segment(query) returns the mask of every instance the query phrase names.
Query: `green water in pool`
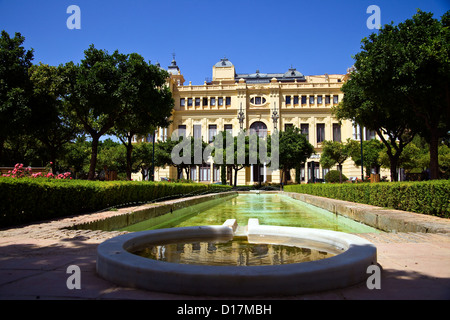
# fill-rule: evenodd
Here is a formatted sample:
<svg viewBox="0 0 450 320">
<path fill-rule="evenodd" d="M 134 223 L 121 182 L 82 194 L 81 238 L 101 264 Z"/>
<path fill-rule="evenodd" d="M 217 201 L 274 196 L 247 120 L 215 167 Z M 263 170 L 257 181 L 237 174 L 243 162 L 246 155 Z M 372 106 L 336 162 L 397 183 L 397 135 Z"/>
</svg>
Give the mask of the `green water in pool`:
<svg viewBox="0 0 450 320">
<path fill-rule="evenodd" d="M 273 225 L 297 227 L 314 228 L 353 233 L 379 232 L 379 230 L 298 200 L 293 199 L 289 196 L 277 194 L 240 194 L 236 197 L 214 200 L 182 209 L 126 227 L 120 230 L 133 231 L 139 231 L 164 228 L 209 225 L 220 225 L 228 219 L 236 219 L 239 226 L 246 226 L 249 218 L 255 218 L 259 219 L 259 224 L 264 225 Z"/>
</svg>

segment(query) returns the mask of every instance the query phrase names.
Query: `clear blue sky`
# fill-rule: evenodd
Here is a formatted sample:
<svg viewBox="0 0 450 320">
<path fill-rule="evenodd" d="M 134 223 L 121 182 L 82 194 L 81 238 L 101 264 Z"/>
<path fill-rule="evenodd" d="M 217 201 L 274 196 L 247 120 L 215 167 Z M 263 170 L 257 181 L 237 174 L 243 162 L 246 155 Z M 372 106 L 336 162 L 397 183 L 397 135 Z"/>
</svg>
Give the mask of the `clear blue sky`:
<svg viewBox="0 0 450 320">
<path fill-rule="evenodd" d="M 34 49 L 34 63 L 42 62 L 52 65 L 73 61 L 79 63 L 89 45 L 94 44 L 96 48 L 105 49 L 112 53 L 116 49 L 123 53 L 137 52 L 153 63 L 159 62 L 165 69 L 172 61 L 172 52 L 176 52 L 176 60 L 187 82 L 202 84 L 206 77 L 212 77 L 212 66 L 225 56 L 234 64 L 238 73 L 250 73 L 258 69 L 262 72 L 285 72 L 292 65 L 305 75 L 344 73 L 353 63 L 352 56 L 360 50 L 360 40 L 374 31 L 367 28 L 366 22 L 370 15 L 366 11 L 369 5 L 379 5 L 381 12 L 381 24 L 392 22 L 396 24 L 412 16 L 418 8 L 432 13 L 439 18 L 450 8 L 450 0 L 388 0 L 365 0 L 347 1 L 343 0 L 277 1 L 256 0 L 224 1 L 208 0 L 158 1 L 148 0 L 110 1 L 90 0 L 0 0 L 0 29 L 5 30 L 12 36 L 18 31 L 26 38 L 25 47 Z M 71 15 L 66 12 L 68 5 L 78 5 L 81 10 L 81 30 L 68 30 L 66 20 Z"/>
</svg>

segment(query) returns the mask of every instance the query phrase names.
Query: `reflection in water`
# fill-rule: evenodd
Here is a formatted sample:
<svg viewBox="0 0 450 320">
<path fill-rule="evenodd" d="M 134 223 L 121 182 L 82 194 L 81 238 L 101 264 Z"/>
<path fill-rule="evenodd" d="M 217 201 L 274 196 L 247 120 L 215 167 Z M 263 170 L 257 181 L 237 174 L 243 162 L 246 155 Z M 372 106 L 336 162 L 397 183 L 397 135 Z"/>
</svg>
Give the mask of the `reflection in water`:
<svg viewBox="0 0 450 320">
<path fill-rule="evenodd" d="M 255 218 L 259 219 L 259 224 L 264 225 L 274 225 L 296 227 L 315 228 L 352 233 L 373 232 L 378 232 L 378 230 L 344 217 L 325 210 L 291 198 L 285 195 L 271 194 L 240 194 L 239 196 L 226 199 L 214 200 L 182 209 L 126 227 L 120 230 L 133 231 L 137 231 L 177 227 L 212 225 L 220 225 L 228 219 L 236 219 L 238 226 L 245 226 L 250 218 Z"/>
<path fill-rule="evenodd" d="M 244 238 L 236 238 L 227 242 L 188 241 L 181 243 L 170 243 L 154 245 L 150 245 L 144 249 L 132 253 L 148 258 L 168 262 L 184 264 L 205 265 L 248 266 L 267 265 L 276 265 L 314 261 L 334 256 L 335 254 L 308 248 L 304 248 L 274 244 L 254 244 L 250 243 Z"/>
<path fill-rule="evenodd" d="M 176 227 L 210 225 L 214 225 L 221 224 L 228 219 L 236 219 L 239 226 L 246 226 L 249 218 L 258 218 L 261 225 L 273 225 L 297 227 L 315 228 L 352 233 L 369 232 L 377 232 L 377 230 L 342 216 L 334 214 L 330 212 L 284 195 L 270 194 L 240 194 L 239 196 L 220 203 L 186 219 L 173 226 Z"/>
</svg>

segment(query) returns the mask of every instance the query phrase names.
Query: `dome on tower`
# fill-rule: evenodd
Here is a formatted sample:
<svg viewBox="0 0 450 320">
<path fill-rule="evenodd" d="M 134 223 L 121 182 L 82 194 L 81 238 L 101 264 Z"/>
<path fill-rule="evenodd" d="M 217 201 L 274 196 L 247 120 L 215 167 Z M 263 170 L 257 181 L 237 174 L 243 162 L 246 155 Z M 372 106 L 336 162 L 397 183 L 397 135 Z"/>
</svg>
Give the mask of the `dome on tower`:
<svg viewBox="0 0 450 320">
<path fill-rule="evenodd" d="M 234 65 L 226 58 L 224 58 L 222 59 L 213 66 L 217 67 L 230 67 Z"/>
</svg>

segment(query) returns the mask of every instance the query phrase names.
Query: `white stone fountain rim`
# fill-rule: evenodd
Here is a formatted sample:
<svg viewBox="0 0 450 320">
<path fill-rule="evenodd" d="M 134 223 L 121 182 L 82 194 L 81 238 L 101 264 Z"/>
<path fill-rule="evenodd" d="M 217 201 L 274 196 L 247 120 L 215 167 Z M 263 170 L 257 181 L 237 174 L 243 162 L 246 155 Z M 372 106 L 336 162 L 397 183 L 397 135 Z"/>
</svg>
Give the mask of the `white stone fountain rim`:
<svg viewBox="0 0 450 320">
<path fill-rule="evenodd" d="M 350 286 L 367 280 L 367 267 L 376 263 L 376 247 L 368 241 L 355 235 L 339 232 L 319 229 L 260 225 L 257 219 L 249 219 L 246 232 L 250 242 L 262 242 L 268 237 L 284 238 L 288 244 L 290 240 L 310 240 L 342 248 L 344 252 L 336 256 L 316 261 L 279 265 L 253 266 L 211 266 L 170 263 L 146 258 L 130 253 L 134 249 L 150 243 L 169 241 L 180 241 L 184 239 L 197 238 L 214 239 L 218 238 L 232 239 L 237 226 L 233 218 L 221 225 L 162 229 L 130 233 L 109 239 L 98 246 L 97 255 L 97 271 L 100 276 L 107 280 L 123 286 L 140 288 L 148 290 L 181 294 L 202 295 L 254 296 L 261 295 L 289 295 L 328 290 Z"/>
</svg>

